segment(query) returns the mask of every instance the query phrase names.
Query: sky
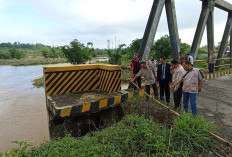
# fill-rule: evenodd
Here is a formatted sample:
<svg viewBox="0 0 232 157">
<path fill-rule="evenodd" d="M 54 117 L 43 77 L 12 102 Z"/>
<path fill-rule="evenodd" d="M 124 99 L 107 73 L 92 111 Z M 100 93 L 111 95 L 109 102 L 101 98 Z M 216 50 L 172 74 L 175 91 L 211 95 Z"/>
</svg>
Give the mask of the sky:
<svg viewBox="0 0 232 157">
<path fill-rule="evenodd" d="M 73 39 L 77 39 L 82 43 L 92 42 L 95 48 L 107 48 L 107 40 L 110 40 L 113 48 L 116 40 L 116 45 L 121 44 L 129 45 L 134 39 L 143 37 L 146 25 L 152 5 L 153 0 L 0 0 L 0 42 L 11 42 L 32 43 L 40 43 L 53 46 L 59 46 L 68 45 Z M 195 32 L 201 10 L 201 4 L 200 0 L 175 0 L 178 28 L 181 41 L 191 45 Z M 227 12 L 215 8 L 215 45 L 222 39 L 222 37 L 227 18 Z M 156 40 L 162 36 L 168 34 L 168 30 L 165 9 L 164 7 L 155 39 Z M 206 29 L 201 45 L 207 45 Z M 231 3 L 232 3 L 232 0 L 226 0 Z"/>
</svg>

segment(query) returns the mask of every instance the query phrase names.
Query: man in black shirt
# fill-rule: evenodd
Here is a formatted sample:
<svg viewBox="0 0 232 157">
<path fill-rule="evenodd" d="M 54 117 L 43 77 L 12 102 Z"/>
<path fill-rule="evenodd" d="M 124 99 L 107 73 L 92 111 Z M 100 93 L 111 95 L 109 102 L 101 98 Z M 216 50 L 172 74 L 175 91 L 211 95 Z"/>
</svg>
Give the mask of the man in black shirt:
<svg viewBox="0 0 232 157">
<path fill-rule="evenodd" d="M 134 54 L 133 59 L 131 62 L 131 68 L 133 79 L 139 71 L 140 71 L 141 67 L 140 61 L 138 57 L 137 58 L 137 54 Z M 141 89 L 141 77 L 137 77 L 134 82 L 137 82 L 140 89 Z M 136 87 L 133 88 L 136 90 Z"/>
<path fill-rule="evenodd" d="M 160 63 L 162 63 L 158 65 L 157 75 L 158 83 L 159 81 L 160 91 L 160 100 L 164 100 L 164 93 L 165 91 L 165 95 L 167 104 L 171 103 L 170 102 L 170 92 L 169 83 L 173 82 L 172 81 L 172 77 L 170 71 L 170 64 L 166 63 L 166 59 L 167 58 L 163 57 L 161 58 L 160 59 Z"/>
</svg>

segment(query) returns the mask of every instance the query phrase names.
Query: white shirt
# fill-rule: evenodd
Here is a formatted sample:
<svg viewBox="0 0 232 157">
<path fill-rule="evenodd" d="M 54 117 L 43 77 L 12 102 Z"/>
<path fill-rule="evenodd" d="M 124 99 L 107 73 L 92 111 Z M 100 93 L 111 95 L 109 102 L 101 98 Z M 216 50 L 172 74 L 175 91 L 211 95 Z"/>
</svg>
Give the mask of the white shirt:
<svg viewBox="0 0 232 157">
<path fill-rule="evenodd" d="M 185 71 L 183 67 L 180 65 L 175 69 L 173 70 L 172 79 L 172 83 L 174 84 Z M 176 85 L 174 90 L 177 90 L 179 88 L 180 84 L 177 85 L 177 87 Z"/>
</svg>

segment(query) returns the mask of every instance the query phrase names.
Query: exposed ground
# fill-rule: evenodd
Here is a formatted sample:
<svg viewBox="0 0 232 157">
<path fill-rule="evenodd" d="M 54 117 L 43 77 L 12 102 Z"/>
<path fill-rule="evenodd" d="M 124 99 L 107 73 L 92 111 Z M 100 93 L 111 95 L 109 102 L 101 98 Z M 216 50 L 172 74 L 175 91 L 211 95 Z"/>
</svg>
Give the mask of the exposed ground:
<svg viewBox="0 0 232 157">
<path fill-rule="evenodd" d="M 199 114 L 204 115 L 206 119 L 214 123 L 218 126 L 218 135 L 225 139 L 226 139 L 231 142 L 232 142 L 232 75 L 229 75 L 225 76 L 214 79 L 207 81 L 204 82 L 203 86 L 203 90 L 198 96 L 198 102 Z M 221 147 L 221 149 L 216 148 L 213 150 L 224 156 L 232 156 L 232 150 L 228 150 L 227 148 L 223 147 Z M 224 149 L 224 151 L 221 150 Z"/>
<path fill-rule="evenodd" d="M 106 99 L 120 94 L 116 93 L 109 93 L 99 90 L 95 90 L 97 91 L 91 91 L 75 93 L 71 93 L 60 95 L 51 96 L 52 98 L 55 102 L 58 108 L 59 107 L 70 106 L 74 106 L 83 104 L 91 102 L 98 101 L 104 99 Z"/>
</svg>

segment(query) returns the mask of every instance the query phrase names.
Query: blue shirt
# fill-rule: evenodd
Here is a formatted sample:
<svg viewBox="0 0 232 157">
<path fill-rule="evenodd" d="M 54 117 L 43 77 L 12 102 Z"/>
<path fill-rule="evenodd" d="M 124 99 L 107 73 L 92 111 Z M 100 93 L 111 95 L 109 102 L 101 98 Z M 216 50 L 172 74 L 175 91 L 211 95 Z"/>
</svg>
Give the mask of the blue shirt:
<svg viewBox="0 0 232 157">
<path fill-rule="evenodd" d="M 165 76 L 166 64 L 162 64 L 162 73 L 163 77 L 161 78 L 165 79 Z"/>
</svg>

